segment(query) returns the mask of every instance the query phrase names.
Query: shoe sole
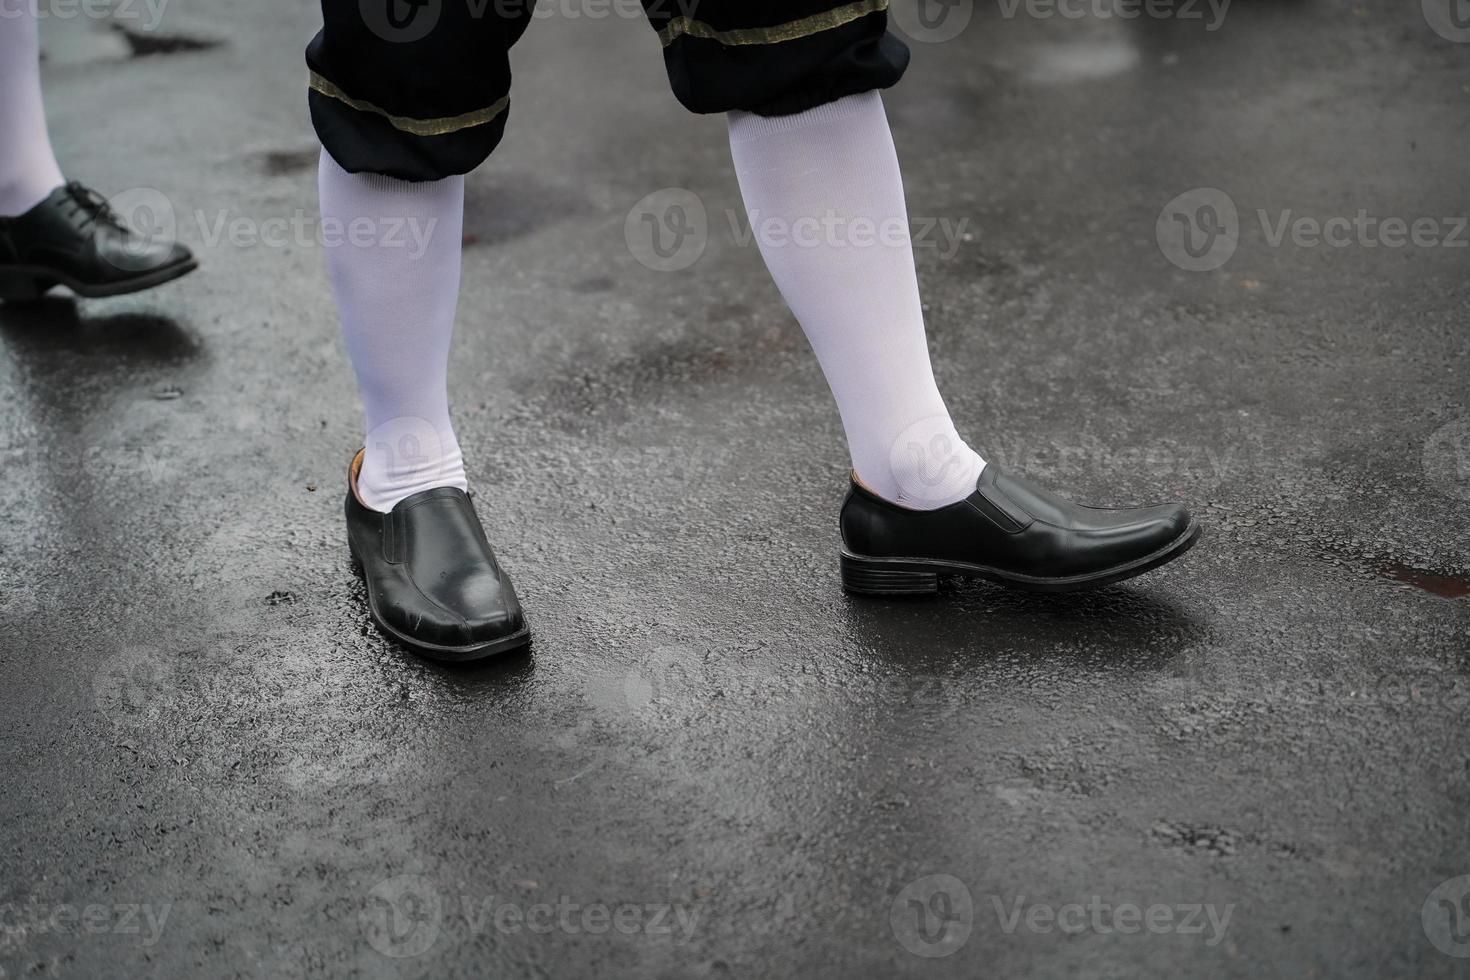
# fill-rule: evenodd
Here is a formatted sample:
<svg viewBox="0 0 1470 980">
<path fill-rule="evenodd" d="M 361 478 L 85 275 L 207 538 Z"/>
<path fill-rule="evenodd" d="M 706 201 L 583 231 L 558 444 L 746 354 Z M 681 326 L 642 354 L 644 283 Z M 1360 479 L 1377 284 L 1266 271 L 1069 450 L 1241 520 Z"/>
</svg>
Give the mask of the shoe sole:
<svg viewBox="0 0 1470 980">
<path fill-rule="evenodd" d="M 198 268 L 198 259 L 192 258 L 184 262 L 157 270 L 136 278 L 100 286 L 86 284 L 50 269 L 34 266 L 16 266 L 0 268 L 0 301 L 33 301 L 41 299 L 48 291 L 58 285 L 63 285 L 79 296 L 85 298 L 107 298 L 148 290 L 182 277 Z"/>
<path fill-rule="evenodd" d="M 515 633 L 483 643 L 463 646 L 446 646 L 429 643 L 411 637 L 387 624 L 380 615 L 370 589 L 367 588 L 365 573 L 361 562 L 354 552 L 351 557 L 355 572 L 362 578 L 368 594 L 368 608 L 371 619 L 379 631 L 413 653 L 431 660 L 449 663 L 468 663 L 510 653 L 529 645 L 531 638 L 529 626 L 524 626 Z"/>
<path fill-rule="evenodd" d="M 984 579 L 1024 591 L 1047 593 L 1075 592 L 1099 588 L 1143 574 L 1178 558 L 1195 544 L 1201 533 L 1200 525 L 1192 521 L 1185 531 L 1163 548 L 1133 561 L 1090 573 L 1061 577 L 1028 576 L 992 567 L 939 560 L 904 558 L 876 558 L 854 555 L 843 548 L 840 559 L 842 584 L 847 593 L 863 595 L 931 595 L 937 593 L 941 576 Z"/>
</svg>

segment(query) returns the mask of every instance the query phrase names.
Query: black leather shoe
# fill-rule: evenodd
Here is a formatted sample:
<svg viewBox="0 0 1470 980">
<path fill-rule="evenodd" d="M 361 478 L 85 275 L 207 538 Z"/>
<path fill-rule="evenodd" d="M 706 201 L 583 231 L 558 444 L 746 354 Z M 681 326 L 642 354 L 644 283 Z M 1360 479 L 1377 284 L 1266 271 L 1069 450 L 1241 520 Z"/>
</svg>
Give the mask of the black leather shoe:
<svg viewBox="0 0 1470 980">
<path fill-rule="evenodd" d="M 889 503 L 854 482 L 842 507 L 840 521 L 843 544 L 840 567 L 845 590 L 863 594 L 923 594 L 936 592 L 940 576 L 953 575 L 982 578 L 1029 591 L 1069 591 L 1093 588 L 1136 576 L 1177 558 L 1195 543 L 1200 529 L 1183 506 L 1171 504 L 1135 509 L 1103 509 L 1077 505 L 986 463 L 973 494 L 958 503 L 930 511 L 916 511 Z"/>
<path fill-rule="evenodd" d="M 64 285 L 80 296 L 91 298 L 113 296 L 145 290 L 183 276 L 197 267 L 197 260 L 185 246 L 136 233 L 126 225 L 102 196 L 74 181 L 59 188 L 34 208 L 19 217 L 0 218 L 0 300 L 35 300 L 57 285 Z"/>
<path fill-rule="evenodd" d="M 361 450 L 352 462 L 345 506 L 349 547 L 364 576 L 372 619 L 384 633 L 420 654 L 433 659 L 459 662 L 476 660 L 525 646 L 531 637 L 513 586 L 499 565 L 467 494 L 455 488 L 435 488 L 406 497 L 386 515 L 366 508 L 357 498 L 356 481 L 364 458 Z"/>
</svg>

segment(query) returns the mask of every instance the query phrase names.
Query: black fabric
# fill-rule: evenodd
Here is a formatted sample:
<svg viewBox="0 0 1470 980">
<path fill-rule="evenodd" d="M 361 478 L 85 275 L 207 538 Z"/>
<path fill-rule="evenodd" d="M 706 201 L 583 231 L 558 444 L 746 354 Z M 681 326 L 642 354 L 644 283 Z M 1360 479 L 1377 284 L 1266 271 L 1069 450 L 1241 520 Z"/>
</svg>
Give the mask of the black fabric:
<svg viewBox="0 0 1470 980">
<path fill-rule="evenodd" d="M 767 44 L 726 44 L 719 40 L 684 34 L 663 49 L 665 64 L 674 94 L 684 106 L 695 113 L 716 113 L 740 110 L 771 116 L 797 113 L 851 94 L 890 87 L 898 81 L 908 66 L 909 52 L 905 44 L 886 30 L 886 12 L 878 11 L 804 37 Z M 827 0 L 788 0 L 778 3 L 735 0 L 713 3 L 705 1 L 695 11 L 699 20 L 718 31 L 777 27 L 848 5 Z M 665 30 L 674 19 L 661 13 L 668 0 L 643 0 L 655 30 Z"/>
<path fill-rule="evenodd" d="M 510 92 L 509 50 L 529 26 L 533 0 L 327 0 L 322 0 L 324 27 L 306 48 L 308 68 L 350 100 L 369 104 L 391 115 L 419 121 L 453 118 L 487 110 Z M 434 180 L 471 171 L 490 154 L 503 136 L 508 108 L 487 122 L 440 135 L 422 135 L 404 131 L 379 113 L 358 108 L 313 88 L 308 95 L 312 120 L 322 144 L 342 168 L 350 172 L 373 172 L 409 180 Z"/>
<path fill-rule="evenodd" d="M 313 123 L 324 147 L 345 170 L 423 181 L 467 173 L 484 161 L 502 139 L 510 108 L 491 112 L 512 90 L 508 52 L 529 26 L 534 0 L 322 0 L 324 26 L 305 53 L 314 81 L 308 97 Z M 907 46 L 886 31 L 886 13 L 839 0 L 642 0 L 651 25 L 671 41 L 662 49 L 672 89 L 682 105 L 699 114 L 743 110 L 766 115 L 793 114 L 851 94 L 895 85 L 908 65 Z M 774 29 L 778 38 L 790 33 L 794 23 L 805 36 L 752 44 L 750 30 Z M 710 32 L 740 32 L 725 40 L 698 35 Z"/>
</svg>

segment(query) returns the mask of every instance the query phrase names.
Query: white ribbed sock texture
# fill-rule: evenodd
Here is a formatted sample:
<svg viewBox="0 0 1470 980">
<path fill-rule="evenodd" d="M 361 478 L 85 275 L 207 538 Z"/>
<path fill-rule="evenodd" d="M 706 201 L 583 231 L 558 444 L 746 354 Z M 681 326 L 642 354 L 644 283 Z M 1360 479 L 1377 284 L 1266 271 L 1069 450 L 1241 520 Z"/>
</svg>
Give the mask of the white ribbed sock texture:
<svg viewBox="0 0 1470 980">
<path fill-rule="evenodd" d="M 928 353 L 899 164 L 880 96 L 876 91 L 850 96 L 796 115 L 771 117 L 733 111 L 728 117 L 732 153 L 751 227 L 771 275 L 813 347 L 838 404 L 856 474 L 877 495 L 915 509 L 934 509 L 962 500 L 972 493 L 985 461 L 959 437 L 936 386 Z"/>
<path fill-rule="evenodd" d="M 0 8 L 0 216 L 16 216 L 30 210 L 63 183 L 63 177 L 53 153 L 46 125 L 40 83 L 40 53 L 37 17 L 30 3 L 24 0 Z"/>
<path fill-rule="evenodd" d="M 335 294 L 347 348 L 358 382 L 366 418 L 365 460 L 358 481 L 358 497 L 371 509 L 387 513 L 402 499 L 424 490 L 444 486 L 468 489 L 461 452 L 450 421 L 447 392 L 447 368 L 460 284 L 464 195 L 464 177 L 417 183 L 376 175 L 347 173 L 324 151 L 320 160 L 319 185 L 328 272 Z"/>
</svg>

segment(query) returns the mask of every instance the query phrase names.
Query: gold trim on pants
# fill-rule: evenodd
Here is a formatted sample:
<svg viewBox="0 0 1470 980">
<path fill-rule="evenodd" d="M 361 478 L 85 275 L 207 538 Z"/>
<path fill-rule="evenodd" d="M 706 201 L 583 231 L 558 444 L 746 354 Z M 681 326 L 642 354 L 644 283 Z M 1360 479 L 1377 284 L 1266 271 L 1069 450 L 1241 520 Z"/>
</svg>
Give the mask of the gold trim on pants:
<svg viewBox="0 0 1470 980">
<path fill-rule="evenodd" d="M 502 97 L 490 106 L 457 116 L 426 119 L 418 119 L 394 115 L 371 103 L 350 97 L 332 82 L 314 72 L 310 72 L 309 87 L 323 96 L 339 101 L 354 109 L 383 117 L 395 128 L 403 132 L 422 137 L 446 135 L 490 123 L 508 107 L 509 96 Z"/>
<path fill-rule="evenodd" d="M 675 18 L 657 34 L 664 48 L 682 36 L 688 36 L 713 40 L 728 46 L 773 44 L 802 38 L 839 27 L 865 16 L 888 9 L 888 0 L 858 0 L 829 11 L 770 27 L 721 31 L 704 22 L 681 16 Z"/>
</svg>

